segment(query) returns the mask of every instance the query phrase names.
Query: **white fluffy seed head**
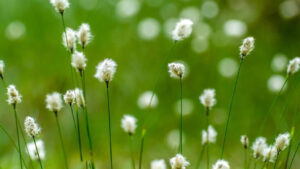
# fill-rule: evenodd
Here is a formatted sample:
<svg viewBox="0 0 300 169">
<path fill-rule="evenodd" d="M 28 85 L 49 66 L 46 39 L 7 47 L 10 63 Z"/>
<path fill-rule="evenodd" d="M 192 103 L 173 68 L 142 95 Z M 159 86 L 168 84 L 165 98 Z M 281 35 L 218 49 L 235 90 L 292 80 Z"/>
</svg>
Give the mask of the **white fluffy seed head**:
<svg viewBox="0 0 300 169">
<path fill-rule="evenodd" d="M 65 93 L 64 98 L 64 102 L 69 105 L 73 105 L 75 102 L 75 94 L 74 90 L 69 90 Z"/>
<path fill-rule="evenodd" d="M 69 0 L 50 0 L 51 3 L 54 7 L 56 11 L 62 14 L 64 13 L 65 9 L 69 8 L 69 4 L 70 5 L 68 1 Z"/>
<path fill-rule="evenodd" d="M 180 154 L 177 154 L 176 156 L 170 159 L 170 164 L 172 169 L 187 169 L 185 168 L 191 164 L 186 160 L 186 158 Z"/>
<path fill-rule="evenodd" d="M 227 161 L 223 160 L 219 160 L 214 164 L 212 169 L 230 169 L 229 163 Z"/>
<path fill-rule="evenodd" d="M 135 132 L 136 127 L 137 129 L 137 125 L 136 123 L 137 121 L 135 117 L 130 115 L 124 115 L 121 121 L 121 126 L 125 132 L 126 132 L 130 135 L 134 134 Z"/>
<path fill-rule="evenodd" d="M 75 102 L 78 107 L 85 107 L 85 101 L 83 93 L 84 92 L 80 89 L 77 88 L 74 90 L 75 94 Z"/>
<path fill-rule="evenodd" d="M 151 169 L 167 169 L 167 167 L 165 162 L 162 158 L 161 160 L 155 160 L 151 162 Z"/>
<path fill-rule="evenodd" d="M 0 60 L 0 78 L 3 78 L 3 76 L 5 64 L 3 60 Z"/>
<path fill-rule="evenodd" d="M 240 140 L 244 148 L 247 149 L 249 145 L 249 140 L 247 136 L 246 135 L 242 135 L 241 138 L 241 140 Z"/>
<path fill-rule="evenodd" d="M 92 38 L 92 34 L 91 33 L 89 24 L 85 23 L 83 23 L 79 28 L 79 29 L 77 33 L 77 35 L 79 42 L 83 49 L 84 49 L 86 45 L 90 42 Z"/>
<path fill-rule="evenodd" d="M 153 108 L 157 106 L 158 104 L 158 98 L 156 94 L 155 93 L 154 95 L 152 91 L 147 91 L 143 93 L 139 96 L 138 101 L 138 106 L 142 109 Z M 150 106 L 150 102 L 151 100 L 151 104 Z M 151 96 L 152 97 L 152 101 L 151 98 Z M 153 95 L 153 98 L 152 96 Z"/>
<path fill-rule="evenodd" d="M 15 106 L 17 104 L 22 102 L 22 97 L 19 93 L 15 86 L 13 85 L 9 85 L 7 88 L 8 103 Z"/>
<path fill-rule="evenodd" d="M 205 89 L 203 93 L 199 98 L 202 104 L 206 109 L 210 109 L 216 104 L 215 93 L 215 89 Z"/>
<path fill-rule="evenodd" d="M 242 45 L 240 47 L 240 54 L 242 59 L 243 59 L 248 55 L 249 55 L 254 48 L 255 39 L 252 37 L 246 37 L 248 38 L 244 39 Z"/>
<path fill-rule="evenodd" d="M 35 121 L 35 119 L 29 116 L 27 116 L 24 123 L 25 129 L 25 131 L 29 137 L 35 137 L 39 135 L 41 131 L 40 127 L 38 125 Z"/>
<path fill-rule="evenodd" d="M 189 19 L 181 19 L 176 25 L 174 31 L 173 29 L 172 36 L 174 41 L 179 41 L 184 39 L 188 37 L 189 37 L 192 32 L 192 28 L 193 22 Z"/>
<path fill-rule="evenodd" d="M 217 133 L 215 129 L 214 129 L 212 125 L 209 125 L 207 131 L 206 130 L 202 130 L 202 144 L 204 145 L 210 143 L 215 143 L 216 141 Z"/>
<path fill-rule="evenodd" d="M 277 138 L 275 140 L 275 146 L 278 152 L 280 152 L 287 148 L 289 146 L 290 142 L 290 135 L 289 133 L 285 133 L 283 134 L 279 134 Z"/>
<path fill-rule="evenodd" d="M 105 60 L 99 63 L 96 68 L 96 74 L 93 76 L 99 80 L 99 81 L 108 83 L 109 82 L 113 79 L 114 73 L 115 75 L 117 65 L 116 62 L 111 59 L 105 59 Z"/>
<path fill-rule="evenodd" d="M 266 138 L 262 137 L 257 137 L 252 146 L 253 154 L 254 158 L 256 158 L 256 159 L 262 156 L 263 156 L 263 152 L 265 149 L 266 148 L 267 148 Z"/>
<path fill-rule="evenodd" d="M 87 60 L 84 54 L 85 53 L 75 51 L 72 55 L 72 66 L 80 72 L 81 72 L 85 69 L 86 65 L 86 62 Z"/>
<path fill-rule="evenodd" d="M 66 28 L 66 33 L 64 32 L 62 36 L 63 40 L 63 44 L 66 48 L 68 50 L 72 53 L 75 51 L 76 47 L 76 33 L 73 29 L 69 28 Z"/>
<path fill-rule="evenodd" d="M 270 162 L 274 163 L 275 162 L 276 154 L 277 156 L 277 151 L 275 146 L 269 146 L 265 148 L 263 152 L 263 161 L 266 162 Z"/>
<path fill-rule="evenodd" d="M 30 158 L 33 160 L 39 160 L 39 156 L 38 158 L 39 155 L 42 161 L 43 160 L 45 159 L 45 155 L 47 155 L 45 153 L 44 144 L 42 140 L 37 140 L 36 143 L 36 147 L 34 142 L 30 143 L 27 144 L 27 148 L 29 153 Z M 38 153 L 37 151 L 38 149 Z"/>
<path fill-rule="evenodd" d="M 290 60 L 287 68 L 287 74 L 290 75 L 294 74 L 298 72 L 300 68 L 300 58 L 298 57 L 293 58 L 295 59 Z"/>
<path fill-rule="evenodd" d="M 57 92 L 53 92 L 52 94 L 48 94 L 46 97 L 46 108 L 51 111 L 55 113 L 55 114 L 62 109 L 63 105 L 62 101 L 61 94 Z"/>
<path fill-rule="evenodd" d="M 181 63 L 177 63 L 173 62 L 174 63 L 170 63 L 168 64 L 170 76 L 174 78 L 182 78 L 184 74 L 185 70 L 185 66 Z"/>
</svg>

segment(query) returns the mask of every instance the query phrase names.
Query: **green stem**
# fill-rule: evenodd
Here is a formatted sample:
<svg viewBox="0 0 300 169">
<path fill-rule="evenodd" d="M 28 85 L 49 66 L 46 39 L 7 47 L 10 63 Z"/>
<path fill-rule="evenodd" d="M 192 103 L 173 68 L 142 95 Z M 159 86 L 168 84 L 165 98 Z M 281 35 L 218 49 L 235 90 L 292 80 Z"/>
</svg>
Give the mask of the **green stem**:
<svg viewBox="0 0 300 169">
<path fill-rule="evenodd" d="M 142 132 L 141 145 L 140 153 L 139 164 L 139 169 L 143 168 L 142 167 L 142 162 L 143 154 L 144 144 L 144 140 L 146 132 L 145 126 Z"/>
<path fill-rule="evenodd" d="M 109 83 L 107 80 L 106 84 L 107 92 L 107 101 L 108 117 L 109 132 L 109 136 L 110 152 L 110 161 L 111 169 L 113 169 L 113 165 L 112 152 L 112 144 L 111 129 L 111 119 L 110 106 L 109 91 Z"/>
<path fill-rule="evenodd" d="M 207 155 L 206 153 L 207 157 L 207 169 L 209 169 L 210 163 L 209 148 L 209 133 L 208 129 L 209 125 L 209 109 L 207 106 L 206 111 L 206 119 L 207 133 L 207 139 L 206 137 L 207 141 L 207 145 L 206 147 L 207 149 L 207 153 L 206 151 Z"/>
<path fill-rule="evenodd" d="M 204 153 L 205 147 L 207 144 L 204 144 L 201 150 L 196 164 L 196 168 L 194 169 L 199 169 L 201 161 L 202 158 Z"/>
<path fill-rule="evenodd" d="M 237 87 L 238 81 L 240 74 L 241 67 L 244 60 L 242 59 L 240 59 L 240 62 L 237 75 L 236 78 L 233 91 L 230 104 L 228 116 L 226 124 L 225 132 L 223 140 L 222 150 L 221 155 L 221 159 L 223 159 L 224 152 L 226 141 L 227 134 L 228 130 L 228 127 L 231 115 L 232 108 L 234 99 L 236 93 L 236 89 Z"/>
<path fill-rule="evenodd" d="M 59 136 L 60 140 L 63 153 L 64 157 L 65 168 L 68 169 L 67 154 L 66 156 L 65 148 L 62 135 L 61 129 L 58 118 L 57 112 L 55 112 L 55 117 L 58 130 L 59 134 Z"/>
<path fill-rule="evenodd" d="M 182 139 L 183 135 L 183 111 L 182 96 L 182 77 L 180 77 L 180 154 L 183 154 L 183 147 L 182 149 L 183 145 L 182 145 L 183 143 Z"/>
<path fill-rule="evenodd" d="M 77 128 L 77 135 L 78 143 L 80 154 L 80 159 L 82 163 L 83 160 L 82 148 L 81 139 L 80 124 L 79 114 L 79 110 L 77 108 L 76 114 Z"/>
<path fill-rule="evenodd" d="M 133 142 L 132 144 L 133 140 L 133 138 L 131 134 L 130 136 L 130 151 L 132 166 L 132 168 L 135 169 L 135 165 L 133 153 L 133 144 L 132 146 Z"/>
<path fill-rule="evenodd" d="M 264 169 L 266 164 L 266 162 L 264 162 L 261 169 Z"/>
<path fill-rule="evenodd" d="M 275 163 L 273 169 L 277 169 L 276 168 L 277 165 L 280 152 L 281 151 L 277 152 Z"/>
<path fill-rule="evenodd" d="M 4 79 L 3 75 L 1 76 L 2 82 L 3 83 L 5 90 L 7 87 L 7 85 Z"/>
<path fill-rule="evenodd" d="M 34 142 L 37 154 L 38 155 L 38 159 L 41 169 L 43 169 L 42 163 L 39 152 L 36 142 L 35 137 L 32 137 Z"/>
<path fill-rule="evenodd" d="M 289 169 L 291 169 L 295 159 L 297 153 L 300 145 L 300 142 L 299 142 L 295 151 L 293 155 L 292 160 L 289 166 Z"/>
<path fill-rule="evenodd" d="M 15 117 L 15 121 L 17 136 L 18 145 L 19 153 L 20 163 L 21 169 L 23 169 L 23 168 L 22 157 L 23 159 L 22 154 L 20 142 L 19 130 L 17 117 L 16 106 L 14 103 L 13 108 Z"/>
<path fill-rule="evenodd" d="M 77 128 L 76 122 L 75 118 L 73 108 L 71 104 L 68 106 L 70 106 L 70 110 L 72 117 L 75 131 Z"/>
<path fill-rule="evenodd" d="M 285 163 L 284 168 L 285 169 L 287 169 L 290 155 L 292 146 L 293 144 L 293 136 L 290 141 L 290 146 L 289 144 L 288 152 Z"/>
<path fill-rule="evenodd" d="M 247 169 L 247 166 L 248 154 L 247 148 L 244 148 L 244 168 Z"/>
<path fill-rule="evenodd" d="M 256 169 L 257 165 L 257 159 L 255 159 L 254 169 Z"/>
</svg>

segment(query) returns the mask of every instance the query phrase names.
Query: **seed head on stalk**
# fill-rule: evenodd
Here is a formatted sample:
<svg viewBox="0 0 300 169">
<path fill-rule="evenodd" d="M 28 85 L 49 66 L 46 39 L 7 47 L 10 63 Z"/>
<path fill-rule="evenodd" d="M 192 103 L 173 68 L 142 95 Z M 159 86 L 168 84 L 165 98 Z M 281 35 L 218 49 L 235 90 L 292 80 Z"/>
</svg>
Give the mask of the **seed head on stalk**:
<svg viewBox="0 0 300 169">
<path fill-rule="evenodd" d="M 74 90 L 67 90 L 67 91 L 64 96 L 64 100 L 65 104 L 72 105 L 75 103 L 75 94 Z"/>
<path fill-rule="evenodd" d="M 34 142 L 30 143 L 27 144 L 27 146 L 29 153 L 30 158 L 34 160 L 38 160 L 39 159 L 38 154 L 39 152 L 39 155 L 41 160 L 45 159 L 46 154 L 45 151 L 44 146 L 44 142 L 42 140 L 38 140 L 36 141 L 37 149 L 35 146 Z M 38 149 L 38 152 L 37 151 Z"/>
<path fill-rule="evenodd" d="M 17 104 L 22 102 L 22 97 L 19 93 L 15 86 L 13 85 L 9 85 L 7 89 L 8 103 L 14 106 Z"/>
<path fill-rule="evenodd" d="M 27 116 L 24 123 L 25 129 L 25 131 L 29 137 L 36 137 L 40 134 L 41 130 L 41 129 L 35 121 L 35 119 L 29 116 Z"/>
<path fill-rule="evenodd" d="M 295 59 L 290 60 L 287 68 L 287 73 L 288 75 L 292 75 L 298 72 L 300 68 L 300 58 L 298 57 L 293 58 Z"/>
<path fill-rule="evenodd" d="M 84 54 L 85 53 L 75 51 L 72 55 L 72 63 L 71 63 L 73 67 L 81 73 L 83 73 L 81 72 L 85 69 L 86 65 L 86 62 L 87 60 Z"/>
<path fill-rule="evenodd" d="M 56 114 L 62 109 L 63 105 L 62 98 L 61 99 L 61 94 L 57 92 L 53 92 L 52 94 L 48 94 L 46 97 L 46 108 L 51 111 L 55 113 Z"/>
<path fill-rule="evenodd" d="M 255 40 L 253 37 L 246 37 L 248 38 L 244 39 L 242 45 L 240 47 L 240 55 L 242 59 L 243 59 L 252 52 L 254 48 L 254 44 Z"/>
<path fill-rule="evenodd" d="M 83 49 L 84 49 L 87 44 L 89 44 L 92 39 L 93 36 L 92 36 L 89 24 L 85 23 L 82 23 L 77 32 L 77 37 L 79 42 Z"/>
<path fill-rule="evenodd" d="M 170 159 L 170 164 L 172 169 L 187 169 L 185 168 L 191 164 L 186 160 L 186 158 L 180 154 L 177 154 L 176 156 Z"/>
<path fill-rule="evenodd" d="M 130 135 L 134 134 L 135 132 L 136 127 L 137 129 L 137 123 L 136 125 L 137 120 L 134 116 L 128 115 L 124 115 L 121 121 L 121 126 L 125 132 L 129 134 Z"/>
<path fill-rule="evenodd" d="M 3 60 L 0 60 L 0 78 L 3 78 L 4 68 L 5 68 L 5 64 Z"/>
<path fill-rule="evenodd" d="M 204 107 L 207 109 L 211 109 L 216 103 L 215 94 L 215 89 L 206 89 L 202 92 L 204 93 L 199 97 L 199 99 Z"/>
<path fill-rule="evenodd" d="M 97 79 L 102 82 L 104 82 L 109 83 L 113 78 L 116 71 L 116 69 L 117 65 L 115 61 L 111 59 L 105 59 L 105 60 L 99 63 L 96 68 L 96 74 L 93 76 Z"/>
<path fill-rule="evenodd" d="M 185 66 L 183 64 L 179 63 L 178 63 L 172 62 L 174 63 L 170 63 L 168 64 L 170 76 L 174 78 L 182 78 L 184 74 L 185 70 Z"/>
<path fill-rule="evenodd" d="M 213 165 L 213 169 L 230 169 L 229 163 L 227 161 L 223 160 L 219 160 Z"/>
<path fill-rule="evenodd" d="M 63 14 L 66 9 L 69 8 L 70 4 L 69 4 L 68 0 L 50 0 L 51 5 L 52 4 L 56 11 L 60 13 L 61 14 Z"/>
<path fill-rule="evenodd" d="M 178 41 L 183 40 L 191 35 L 192 31 L 192 27 L 193 23 L 190 19 L 181 19 L 176 25 L 174 30 L 172 32 L 172 36 L 174 41 Z"/>
<path fill-rule="evenodd" d="M 217 133 L 215 129 L 214 130 L 213 126 L 209 125 L 207 131 L 205 130 L 202 131 L 202 145 L 204 145 L 210 143 L 215 143 L 216 141 Z"/>
<path fill-rule="evenodd" d="M 151 169 L 167 169 L 167 167 L 165 162 L 162 158 L 161 160 L 155 160 L 151 162 Z"/>
</svg>

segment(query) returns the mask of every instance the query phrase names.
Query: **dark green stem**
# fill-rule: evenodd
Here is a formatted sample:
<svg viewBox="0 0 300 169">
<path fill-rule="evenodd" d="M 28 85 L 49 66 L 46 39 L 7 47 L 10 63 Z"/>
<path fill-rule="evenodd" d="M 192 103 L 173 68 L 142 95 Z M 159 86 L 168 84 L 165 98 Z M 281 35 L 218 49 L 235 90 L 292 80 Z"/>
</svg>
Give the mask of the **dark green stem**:
<svg viewBox="0 0 300 169">
<path fill-rule="evenodd" d="M 142 167 L 142 160 L 143 156 L 144 142 L 146 131 L 145 127 L 144 127 L 142 132 L 141 145 L 140 153 L 139 164 L 139 169 L 143 168 Z"/>
<path fill-rule="evenodd" d="M 196 164 L 196 168 L 194 169 L 199 169 L 201 161 L 202 158 L 204 153 L 205 147 L 207 144 L 204 144 L 201 150 Z"/>
<path fill-rule="evenodd" d="M 110 161 L 111 169 L 113 169 L 113 165 L 112 150 L 112 144 L 111 129 L 111 120 L 110 105 L 109 90 L 109 83 L 110 82 L 106 81 L 107 95 L 107 102 L 108 118 L 109 132 L 109 136 L 110 152 Z"/>
<path fill-rule="evenodd" d="M 288 148 L 288 152 L 285 163 L 284 168 L 285 169 L 287 169 L 290 155 L 293 143 L 293 139 L 294 141 L 293 136 L 290 141 L 290 144 Z"/>
<path fill-rule="evenodd" d="M 43 169 L 42 163 L 39 152 L 36 142 L 35 137 L 32 137 L 34 142 L 37 154 L 38 155 L 38 159 L 41 169 Z"/>
<path fill-rule="evenodd" d="M 244 169 L 247 169 L 248 164 L 247 166 L 248 155 L 248 151 L 247 150 L 249 149 L 245 148 L 244 149 Z"/>
<path fill-rule="evenodd" d="M 289 166 L 289 169 L 291 169 L 295 159 L 297 153 L 300 145 L 300 142 L 299 142 L 295 151 L 293 155 L 292 160 Z"/>
<path fill-rule="evenodd" d="M 180 154 L 183 154 L 183 147 L 182 149 L 183 145 L 181 144 L 183 144 L 182 140 L 183 134 L 183 112 L 182 97 L 182 77 L 180 77 L 180 152 L 179 150 Z"/>
<path fill-rule="evenodd" d="M 14 103 L 13 108 L 15 117 L 15 121 L 17 136 L 18 145 L 19 153 L 20 163 L 21 169 L 23 169 L 23 165 L 22 160 L 23 156 L 22 158 L 22 153 L 21 149 L 20 140 L 19 132 L 18 121 L 16 109 L 16 105 Z"/>
<path fill-rule="evenodd" d="M 228 130 L 229 121 L 230 121 L 231 114 L 234 98 L 236 93 L 236 89 L 237 87 L 238 81 L 240 74 L 241 67 L 244 60 L 242 59 L 241 58 L 240 62 L 237 75 L 236 78 L 233 91 L 230 104 L 229 108 L 228 119 L 227 117 L 225 132 L 223 140 L 222 150 L 221 155 L 221 159 L 223 159 L 224 152 L 226 141 L 227 134 Z"/>
<path fill-rule="evenodd" d="M 207 154 L 207 162 L 206 160 L 207 164 L 207 169 L 209 169 L 210 163 L 209 148 L 209 133 L 208 129 L 209 125 L 209 110 L 210 110 L 207 106 L 206 111 L 206 119 L 207 133 L 207 139 L 206 137 L 207 141 L 207 145 L 206 146 L 207 150 L 206 154 L 207 152 L 206 156 Z"/>
<path fill-rule="evenodd" d="M 277 165 L 280 152 L 281 151 L 278 151 L 276 157 L 275 163 L 273 169 L 277 169 L 276 168 Z"/>
<path fill-rule="evenodd" d="M 129 140 L 130 144 L 129 142 L 130 146 L 130 153 L 132 165 L 132 168 L 135 169 L 135 165 L 133 153 L 133 144 L 132 146 L 133 142 L 132 144 L 133 140 L 133 136 L 131 134 L 130 137 L 130 142 Z"/>
<path fill-rule="evenodd" d="M 80 153 L 80 157 L 81 163 L 83 161 L 82 146 L 81 139 L 80 124 L 79 114 L 79 110 L 77 108 L 76 114 L 77 128 L 76 127 L 77 131 L 77 135 L 78 143 Z"/>
<path fill-rule="evenodd" d="M 70 103 L 69 107 L 70 105 L 70 111 L 72 116 L 74 127 L 75 131 L 77 127 L 76 125 L 76 122 L 73 109 L 72 105 Z"/>
</svg>

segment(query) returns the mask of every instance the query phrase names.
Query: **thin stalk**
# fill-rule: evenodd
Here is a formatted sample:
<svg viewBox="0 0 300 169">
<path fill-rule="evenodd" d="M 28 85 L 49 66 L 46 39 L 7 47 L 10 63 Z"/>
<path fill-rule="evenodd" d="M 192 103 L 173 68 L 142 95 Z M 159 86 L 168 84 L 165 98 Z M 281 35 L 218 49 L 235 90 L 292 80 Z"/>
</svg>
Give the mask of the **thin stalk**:
<svg viewBox="0 0 300 169">
<path fill-rule="evenodd" d="M 68 105 L 70 106 L 70 110 L 72 117 L 75 131 L 77 128 L 76 122 L 73 109 L 72 105 Z"/>
<path fill-rule="evenodd" d="M 183 112 L 182 97 L 182 77 L 180 77 L 180 103 L 181 107 L 180 114 L 180 154 L 184 153 L 183 152 L 183 148 L 181 147 L 183 147 L 182 143 L 183 145 L 182 141 L 183 125 Z"/>
<path fill-rule="evenodd" d="M 199 169 L 202 157 L 203 157 L 204 152 L 206 144 L 204 144 L 201 150 L 196 164 L 196 168 L 194 169 Z"/>
<path fill-rule="evenodd" d="M 129 142 L 130 146 L 130 151 L 132 166 L 132 168 L 135 169 L 135 165 L 133 153 L 133 147 L 132 143 L 133 145 L 132 141 L 133 143 L 133 138 L 131 134 L 130 137 L 130 142 L 129 140 L 130 144 Z"/>
<path fill-rule="evenodd" d="M 256 158 L 255 160 L 254 169 L 256 169 L 257 165 L 257 161 L 258 162 Z"/>
<path fill-rule="evenodd" d="M 143 156 L 144 142 L 146 132 L 146 128 L 144 127 L 142 132 L 141 145 L 140 153 L 139 164 L 139 169 L 143 168 L 142 167 L 142 160 Z"/>
<path fill-rule="evenodd" d="M 264 162 L 261 169 L 264 169 L 266 165 L 266 162 Z"/>
<path fill-rule="evenodd" d="M 107 80 L 106 84 L 107 92 L 107 101 L 108 117 L 109 132 L 109 136 L 110 152 L 110 161 L 111 169 L 113 169 L 113 165 L 112 150 L 112 144 L 111 129 L 111 119 L 110 106 L 109 91 L 109 83 Z"/>
<path fill-rule="evenodd" d="M 244 168 L 247 169 L 247 165 L 248 155 L 248 151 L 247 150 L 249 149 L 245 148 L 244 149 Z"/>
<path fill-rule="evenodd" d="M 3 75 L 0 76 L 0 77 L 4 86 L 5 90 L 7 87 L 7 85 L 4 79 Z"/>
<path fill-rule="evenodd" d="M 207 153 L 206 151 L 207 155 L 206 153 L 207 157 L 207 162 L 206 160 L 207 164 L 207 169 L 209 169 L 210 163 L 209 148 L 209 133 L 208 129 L 209 123 L 209 109 L 207 106 L 206 111 L 206 119 L 207 133 L 207 139 L 206 137 L 207 141 L 207 145 L 206 147 L 207 149 Z"/>
<path fill-rule="evenodd" d="M 23 169 L 23 168 L 22 157 L 23 159 L 22 154 L 20 142 L 19 130 L 17 117 L 16 106 L 14 103 L 13 108 L 15 117 L 15 121 L 17 136 L 18 145 L 19 153 L 20 163 L 21 169 Z"/>
<path fill-rule="evenodd" d="M 43 169 L 42 163 L 39 152 L 36 142 L 35 137 L 32 137 L 34 142 L 37 154 L 38 155 L 38 159 L 41 169 Z"/>
<path fill-rule="evenodd" d="M 67 156 L 65 150 L 65 148 L 62 135 L 61 129 L 58 118 L 57 112 L 55 112 L 55 117 L 58 130 L 59 134 L 59 136 L 60 140 L 63 153 L 64 157 L 65 168 L 68 169 L 69 167 L 68 168 Z"/>
<path fill-rule="evenodd" d="M 80 157 L 81 163 L 83 161 L 82 148 L 81 138 L 80 125 L 79 115 L 79 111 L 77 108 L 76 114 L 77 128 L 76 127 L 77 131 L 77 135 L 78 143 L 80 153 Z"/>
<path fill-rule="evenodd" d="M 292 160 L 289 166 L 289 169 L 291 169 L 295 159 L 297 153 L 300 145 L 300 142 L 299 142 L 295 151 L 293 155 Z"/>
<path fill-rule="evenodd" d="M 281 151 L 277 152 L 275 163 L 273 169 L 277 169 L 276 168 L 277 165 L 280 152 Z"/>
<path fill-rule="evenodd" d="M 231 114 L 234 98 L 236 93 L 236 89 L 237 87 L 238 81 L 240 74 L 241 67 L 244 60 L 241 57 L 240 62 L 237 75 L 236 78 L 233 91 L 230 104 L 229 109 L 229 110 L 228 116 L 226 124 L 225 132 L 223 140 L 222 150 L 221 155 L 221 159 L 223 159 L 224 152 L 226 141 L 227 134 L 228 130 L 229 121 L 230 121 Z"/>
<path fill-rule="evenodd" d="M 293 138 L 292 136 L 288 150 L 288 152 L 285 162 L 284 169 L 287 169 L 290 155 L 293 143 Z"/>
</svg>

